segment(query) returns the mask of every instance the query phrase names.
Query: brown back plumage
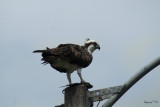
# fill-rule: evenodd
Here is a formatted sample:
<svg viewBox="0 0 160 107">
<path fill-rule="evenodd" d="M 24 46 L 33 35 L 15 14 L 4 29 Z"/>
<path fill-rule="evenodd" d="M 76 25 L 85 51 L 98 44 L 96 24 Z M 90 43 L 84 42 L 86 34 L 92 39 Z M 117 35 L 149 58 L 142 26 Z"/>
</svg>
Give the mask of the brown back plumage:
<svg viewBox="0 0 160 107">
<path fill-rule="evenodd" d="M 68 71 L 64 69 L 67 69 L 65 68 L 64 67 L 59 65 L 59 67 L 54 63 L 58 63 L 59 60 L 62 60 L 65 62 L 66 61 L 71 64 L 74 65 L 78 66 L 83 68 L 89 66 L 92 61 L 92 56 L 87 50 L 84 46 L 80 46 L 75 44 L 61 44 L 57 47 L 52 49 L 46 48 L 46 50 L 38 50 L 34 51 L 34 53 L 38 53 L 36 52 L 42 53 L 42 58 L 43 56 L 42 61 L 43 59 L 44 63 L 48 63 L 51 64 L 52 67 L 61 72 Z M 62 61 L 60 62 L 63 63 Z"/>
</svg>

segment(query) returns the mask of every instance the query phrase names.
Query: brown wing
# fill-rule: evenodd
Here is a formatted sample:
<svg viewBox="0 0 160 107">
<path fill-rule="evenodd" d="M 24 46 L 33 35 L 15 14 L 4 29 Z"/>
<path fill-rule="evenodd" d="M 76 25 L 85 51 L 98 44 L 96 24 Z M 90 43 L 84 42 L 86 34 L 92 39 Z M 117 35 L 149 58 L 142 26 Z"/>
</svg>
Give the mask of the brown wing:
<svg viewBox="0 0 160 107">
<path fill-rule="evenodd" d="M 92 56 L 84 47 L 77 45 L 72 44 L 71 46 L 70 44 L 70 53 L 65 55 L 67 55 L 66 58 L 67 56 L 70 60 L 70 63 L 78 65 L 83 67 L 83 68 L 88 66 L 92 61 Z"/>
<path fill-rule="evenodd" d="M 61 44 L 56 48 L 51 49 L 47 48 L 46 50 L 42 50 L 42 51 L 41 50 L 35 51 L 34 52 L 42 52 L 42 55 L 44 57 L 41 59 L 45 61 L 45 63 L 52 63 L 55 57 L 56 58 L 62 58 L 66 60 L 70 63 L 76 65 L 84 67 L 87 67 L 92 61 L 92 55 L 83 47 L 78 45 L 72 44 Z"/>
</svg>

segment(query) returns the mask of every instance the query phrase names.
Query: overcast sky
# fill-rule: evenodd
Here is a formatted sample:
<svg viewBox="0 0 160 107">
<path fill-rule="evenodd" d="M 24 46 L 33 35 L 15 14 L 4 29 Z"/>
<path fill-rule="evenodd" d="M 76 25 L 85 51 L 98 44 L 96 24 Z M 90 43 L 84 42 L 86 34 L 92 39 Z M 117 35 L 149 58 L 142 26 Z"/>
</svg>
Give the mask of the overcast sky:
<svg viewBox="0 0 160 107">
<path fill-rule="evenodd" d="M 64 103 L 62 91 L 65 88 L 58 88 L 67 84 L 68 82 L 65 74 L 57 72 L 48 65 L 45 66 L 41 65 L 41 54 L 33 54 L 32 51 L 38 49 L 45 49 L 46 47 L 53 48 L 62 43 L 73 43 L 81 45 L 83 44 L 86 38 L 95 39 L 101 46 L 101 50 L 93 52 L 94 59 L 90 66 L 82 70 L 82 74 L 83 78 L 94 86 L 91 90 L 101 89 L 114 86 L 121 85 L 144 66 L 159 56 L 160 56 L 160 0 L 0 0 L 0 48 L 1 52 L 0 65 L 0 107 L 52 107 Z M 138 82 L 125 94 L 118 101 L 113 107 L 160 107 L 160 87 L 159 83 L 160 79 L 160 67 L 157 67 Z M 81 82 L 75 71 L 72 75 L 72 82 Z M 159 103 L 145 104 L 144 101 L 152 101 L 155 100 Z M 104 104 L 104 101 L 99 104 Z M 97 103 L 94 104 L 95 107 Z"/>
</svg>

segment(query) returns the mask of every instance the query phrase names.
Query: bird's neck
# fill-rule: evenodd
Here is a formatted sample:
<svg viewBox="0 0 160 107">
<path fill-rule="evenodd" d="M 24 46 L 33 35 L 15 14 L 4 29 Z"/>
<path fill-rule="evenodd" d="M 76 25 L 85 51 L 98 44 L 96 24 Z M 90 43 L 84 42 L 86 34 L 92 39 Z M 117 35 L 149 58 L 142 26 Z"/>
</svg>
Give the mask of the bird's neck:
<svg viewBox="0 0 160 107">
<path fill-rule="evenodd" d="M 92 54 L 94 52 L 95 48 L 93 45 L 90 45 L 90 47 L 89 45 L 87 49 L 90 54 Z"/>
</svg>

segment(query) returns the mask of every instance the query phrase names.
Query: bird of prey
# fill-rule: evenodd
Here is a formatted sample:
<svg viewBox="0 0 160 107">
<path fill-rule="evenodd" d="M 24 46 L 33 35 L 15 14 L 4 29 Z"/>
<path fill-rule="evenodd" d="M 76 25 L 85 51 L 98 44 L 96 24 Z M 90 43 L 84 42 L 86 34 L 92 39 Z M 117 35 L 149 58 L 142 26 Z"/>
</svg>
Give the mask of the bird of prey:
<svg viewBox="0 0 160 107">
<path fill-rule="evenodd" d="M 52 68 L 53 68 L 62 73 L 66 73 L 67 74 L 67 78 L 69 82 L 69 86 L 70 85 L 72 84 L 71 79 L 71 73 L 77 70 L 77 74 L 78 74 L 82 83 L 88 83 L 86 82 L 85 82 L 81 75 L 81 70 L 86 67 L 89 66 L 92 61 L 93 58 L 92 53 L 97 49 L 101 50 L 100 49 L 100 45 L 94 40 L 86 39 L 85 44 L 81 46 L 76 44 L 61 44 L 57 46 L 59 47 L 53 48 L 51 49 L 47 47 L 45 50 L 36 50 L 32 52 L 35 53 L 42 53 L 42 58 L 43 64 L 50 64 Z"/>
</svg>

